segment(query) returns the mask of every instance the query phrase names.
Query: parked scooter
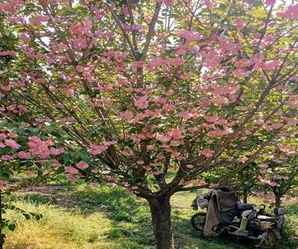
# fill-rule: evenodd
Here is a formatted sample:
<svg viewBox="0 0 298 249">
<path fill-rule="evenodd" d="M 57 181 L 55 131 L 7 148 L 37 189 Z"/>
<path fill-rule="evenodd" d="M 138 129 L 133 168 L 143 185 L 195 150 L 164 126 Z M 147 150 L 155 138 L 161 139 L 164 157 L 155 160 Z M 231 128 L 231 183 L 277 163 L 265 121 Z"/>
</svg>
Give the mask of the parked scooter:
<svg viewBox="0 0 298 249">
<path fill-rule="evenodd" d="M 259 208 L 252 204 L 241 203 L 238 199 L 236 193 L 226 188 L 219 189 L 213 190 L 207 194 L 196 198 L 192 205 L 194 209 L 198 209 L 199 206 L 202 209 L 207 209 L 207 212 L 200 212 L 191 217 L 191 221 L 192 227 L 206 237 L 213 237 L 225 234 L 226 235 L 252 240 L 255 244 L 256 248 L 263 249 L 272 249 L 277 247 L 282 237 L 282 230 L 284 222 L 284 216 L 285 212 L 283 208 L 275 208 L 273 216 L 265 213 L 265 205 L 263 205 Z"/>
</svg>

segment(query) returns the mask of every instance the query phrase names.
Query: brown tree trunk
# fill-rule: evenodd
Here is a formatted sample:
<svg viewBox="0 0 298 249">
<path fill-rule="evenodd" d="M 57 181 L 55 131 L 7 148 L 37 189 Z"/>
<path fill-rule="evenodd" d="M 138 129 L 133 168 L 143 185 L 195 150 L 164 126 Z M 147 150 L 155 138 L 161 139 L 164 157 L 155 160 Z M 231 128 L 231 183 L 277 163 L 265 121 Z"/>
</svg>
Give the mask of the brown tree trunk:
<svg viewBox="0 0 298 249">
<path fill-rule="evenodd" d="M 171 215 L 170 196 L 166 195 L 165 196 L 161 196 L 161 197 L 148 200 L 149 202 L 151 213 L 153 230 L 155 238 L 156 244 L 156 249 L 173 249 L 172 231 L 171 224 Z"/>
<path fill-rule="evenodd" d="M 244 190 L 243 195 L 243 202 L 246 203 L 248 202 L 248 191 Z"/>
<path fill-rule="evenodd" d="M 5 236 L 2 232 L 3 223 L 2 210 L 3 206 L 2 199 L 2 192 L 0 189 L 0 249 L 3 249 Z"/>
<path fill-rule="evenodd" d="M 275 207 L 278 208 L 281 206 L 281 196 L 276 194 L 275 195 Z"/>
</svg>

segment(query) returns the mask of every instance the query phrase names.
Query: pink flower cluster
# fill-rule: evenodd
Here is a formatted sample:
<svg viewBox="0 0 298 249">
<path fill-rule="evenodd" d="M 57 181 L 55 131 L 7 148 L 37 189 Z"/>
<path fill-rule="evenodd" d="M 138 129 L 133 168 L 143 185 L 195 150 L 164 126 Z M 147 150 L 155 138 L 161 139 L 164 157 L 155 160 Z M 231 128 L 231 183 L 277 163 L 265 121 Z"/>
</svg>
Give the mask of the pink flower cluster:
<svg viewBox="0 0 298 249">
<path fill-rule="evenodd" d="M 105 142 L 104 142 L 100 144 L 92 144 L 89 149 L 90 153 L 94 156 L 99 155 L 106 151 L 110 146 L 116 143 L 117 142 L 111 141 L 107 141 Z"/>
<path fill-rule="evenodd" d="M 0 180 L 0 190 L 4 189 L 6 185 L 6 181 L 2 180 Z"/>
<path fill-rule="evenodd" d="M 275 4 L 276 2 L 276 0 L 265 0 L 266 5 L 271 6 Z"/>
<path fill-rule="evenodd" d="M 92 37 L 92 21 L 88 19 L 86 19 L 78 23 L 74 24 L 70 27 L 70 31 L 72 38 L 72 45 L 74 49 L 79 49 L 77 50 L 89 48 L 87 47 L 89 46 L 88 37 Z"/>
<path fill-rule="evenodd" d="M 80 174 L 80 170 L 84 170 L 88 168 L 89 166 L 89 164 L 83 161 L 81 161 L 74 166 L 67 166 L 64 168 L 66 175 L 70 181 L 75 181 Z"/>
<path fill-rule="evenodd" d="M 33 137 L 29 137 L 28 148 L 29 146 L 29 151 L 31 155 L 41 159 L 47 159 L 51 156 L 56 156 L 60 155 L 64 153 L 64 149 L 62 148 L 55 148 L 50 146 L 53 146 L 53 142 L 51 139 L 45 140 L 45 141 L 36 136 L 31 136 Z"/>
<path fill-rule="evenodd" d="M 209 158 L 213 157 L 214 153 L 215 153 L 214 150 L 213 150 L 206 148 L 200 151 L 200 155 L 204 156 L 205 158 Z"/>
<path fill-rule="evenodd" d="M 0 148 L 3 148 L 8 147 L 12 149 L 16 150 L 20 148 L 20 145 L 15 141 L 16 135 L 15 133 L 7 132 L 3 132 L 1 133 L 0 134 Z"/>
<path fill-rule="evenodd" d="M 183 139 L 183 135 L 181 130 L 178 128 L 174 128 L 164 134 L 159 133 L 156 135 L 156 139 L 160 141 L 162 143 L 167 143 L 171 141 L 172 140 L 176 141 L 181 140 Z"/>
<path fill-rule="evenodd" d="M 30 19 L 30 23 L 36 26 L 38 26 L 42 24 L 43 22 L 47 22 L 49 19 L 49 17 L 45 16 L 38 15 L 40 16 L 35 16 Z"/>
<path fill-rule="evenodd" d="M 119 113 L 120 119 L 121 117 L 124 121 L 125 120 L 129 122 L 133 120 L 132 119 L 134 118 L 134 113 L 128 110 L 127 110 L 123 112 L 121 112 Z"/>
<path fill-rule="evenodd" d="M 185 30 L 178 32 L 178 36 L 184 39 L 185 39 L 186 42 L 198 41 L 204 37 L 199 33 L 194 31 Z"/>
<path fill-rule="evenodd" d="M 16 52 L 14 51 L 0 51 L 0 57 L 3 56 L 12 56 L 12 57 L 16 56 Z"/>
<path fill-rule="evenodd" d="M 294 109 L 298 109 L 298 95 L 291 95 L 288 100 L 288 103 L 289 107 L 293 108 Z"/>
<path fill-rule="evenodd" d="M 163 3 L 167 6 L 169 6 L 173 5 L 174 1 L 175 0 L 157 0 L 157 2 L 162 3 Z"/>
<path fill-rule="evenodd" d="M 17 12 L 18 10 L 22 5 L 24 1 L 22 0 L 8 0 L 1 3 L 0 4 L 0 13 L 2 12 L 8 14 L 13 14 Z"/>
<path fill-rule="evenodd" d="M 134 102 L 134 104 L 137 108 L 142 109 L 147 109 L 149 105 L 148 97 L 146 96 L 140 96 L 142 97 L 137 97 Z"/>
<path fill-rule="evenodd" d="M 294 5 L 290 5 L 287 10 L 286 10 L 283 12 L 277 13 L 281 16 L 289 19 L 295 20 L 298 19 L 298 4 Z"/>
</svg>

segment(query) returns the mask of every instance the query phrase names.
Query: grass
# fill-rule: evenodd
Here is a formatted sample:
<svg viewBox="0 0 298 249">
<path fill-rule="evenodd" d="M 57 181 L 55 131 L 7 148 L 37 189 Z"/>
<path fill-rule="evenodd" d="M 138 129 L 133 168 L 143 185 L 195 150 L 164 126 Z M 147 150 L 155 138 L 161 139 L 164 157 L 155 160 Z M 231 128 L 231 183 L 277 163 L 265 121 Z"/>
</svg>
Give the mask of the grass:
<svg viewBox="0 0 298 249">
<path fill-rule="evenodd" d="M 29 211 L 42 214 L 43 218 L 39 221 L 33 220 L 25 220 L 21 215 L 11 211 L 7 215 L 17 223 L 16 231 L 8 233 L 5 249 L 151 249 L 154 242 L 151 229 L 149 211 L 145 203 L 119 188 L 112 188 L 105 186 L 93 187 L 79 185 L 74 188 L 58 189 L 47 189 L 22 193 L 15 197 L 16 206 Z M 190 207 L 192 201 L 196 193 L 178 193 L 172 198 L 173 214 L 173 224 L 175 235 L 175 242 L 178 249 L 242 249 L 249 248 L 242 244 L 234 243 L 227 240 L 205 240 L 200 238 L 190 225 L 189 220 L 193 212 Z M 298 205 L 291 204 L 288 209 L 288 215 L 290 223 L 289 229 L 298 228 Z M 297 249 L 297 245 L 289 241 L 284 245 L 284 249 Z"/>
</svg>

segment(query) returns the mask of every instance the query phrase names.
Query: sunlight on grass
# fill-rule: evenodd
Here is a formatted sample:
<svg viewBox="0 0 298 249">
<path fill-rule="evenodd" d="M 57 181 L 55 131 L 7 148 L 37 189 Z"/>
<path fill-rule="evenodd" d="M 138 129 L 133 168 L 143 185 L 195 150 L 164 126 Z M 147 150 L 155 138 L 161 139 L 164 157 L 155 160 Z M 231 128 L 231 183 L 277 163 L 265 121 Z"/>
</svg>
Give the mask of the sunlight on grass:
<svg viewBox="0 0 298 249">
<path fill-rule="evenodd" d="M 92 187 L 84 185 L 80 185 L 73 189 L 64 192 L 59 191 L 60 197 L 55 200 L 50 196 L 45 196 L 40 193 L 23 193 L 16 196 L 16 206 L 25 210 L 42 214 L 42 220 L 27 220 L 20 214 L 11 211 L 7 213 L 10 219 L 15 220 L 18 228 L 13 232 L 8 232 L 5 249 L 152 249 L 154 245 L 149 210 L 145 202 L 132 196 L 118 187 L 112 188 L 105 186 Z M 175 243 L 178 249 L 248 249 L 246 245 L 226 239 L 218 239 L 208 240 L 201 238 L 192 228 L 190 224 L 190 217 L 195 213 L 190 206 L 196 195 L 196 191 L 186 193 L 177 193 L 171 200 L 173 208 L 173 228 L 175 235 Z M 287 234 L 294 234 L 298 225 L 298 205 L 294 203 L 287 208 Z M 295 242 L 286 243 L 282 249 L 297 249 Z M 263 203 L 255 197 L 250 200 L 258 204 Z"/>
<path fill-rule="evenodd" d="M 18 202 L 17 205 L 24 209 L 43 214 L 43 218 L 39 221 L 23 219 L 20 215 L 10 212 L 9 217 L 17 221 L 17 228 L 15 232 L 12 232 L 7 235 L 6 249 L 22 249 L 26 248 L 35 249 L 109 249 L 118 249 L 120 245 L 126 244 L 131 246 L 126 248 L 137 248 L 135 243 L 123 240 L 123 239 L 118 240 L 114 238 L 113 241 L 107 238 L 112 229 L 111 221 L 99 213 L 94 213 L 87 216 L 73 212 L 68 212 L 60 208 L 47 205 L 43 205 L 35 206 L 31 204 L 26 204 L 22 202 Z"/>
</svg>

